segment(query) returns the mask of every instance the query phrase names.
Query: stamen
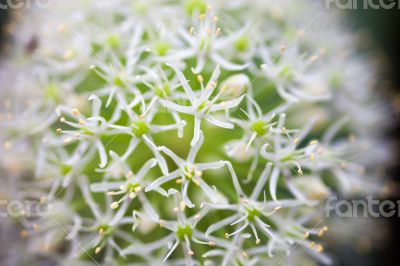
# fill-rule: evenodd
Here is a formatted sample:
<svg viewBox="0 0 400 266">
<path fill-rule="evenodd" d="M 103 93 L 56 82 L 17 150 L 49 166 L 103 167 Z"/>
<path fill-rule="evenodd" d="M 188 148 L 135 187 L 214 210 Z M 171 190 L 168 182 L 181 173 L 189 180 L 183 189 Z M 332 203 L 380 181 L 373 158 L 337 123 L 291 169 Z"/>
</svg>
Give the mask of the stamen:
<svg viewBox="0 0 400 266">
<path fill-rule="evenodd" d="M 96 254 L 100 253 L 101 249 L 101 247 L 96 247 L 95 251 L 95 255 Z"/>
<path fill-rule="evenodd" d="M 72 140 L 72 138 L 70 137 L 66 137 L 68 138 L 65 138 L 63 142 L 66 144 L 70 143 Z"/>
<path fill-rule="evenodd" d="M 125 178 L 126 176 L 126 179 L 130 179 L 133 175 L 133 173 L 134 172 L 130 171 L 126 174 Z"/>
<path fill-rule="evenodd" d="M 117 209 L 119 207 L 119 203 L 118 202 L 114 202 L 110 205 L 111 209 Z"/>
<path fill-rule="evenodd" d="M 183 212 L 184 211 L 186 207 L 186 203 L 183 201 L 181 201 L 180 204 L 180 210 Z"/>
<path fill-rule="evenodd" d="M 77 108 L 76 108 L 72 110 L 72 114 L 75 116 L 79 116 L 80 112 Z"/>
</svg>

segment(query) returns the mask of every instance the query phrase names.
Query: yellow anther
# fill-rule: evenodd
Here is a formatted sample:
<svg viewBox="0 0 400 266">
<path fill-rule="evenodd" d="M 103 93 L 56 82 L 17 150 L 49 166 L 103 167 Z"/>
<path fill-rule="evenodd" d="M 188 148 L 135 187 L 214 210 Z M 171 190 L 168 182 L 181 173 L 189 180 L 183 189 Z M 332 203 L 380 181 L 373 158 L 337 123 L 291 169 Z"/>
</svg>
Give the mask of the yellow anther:
<svg viewBox="0 0 400 266">
<path fill-rule="evenodd" d="M 101 249 L 101 247 L 96 247 L 95 252 L 96 254 L 100 253 Z"/>
<path fill-rule="evenodd" d="M 206 18 L 206 14 L 201 14 L 197 17 L 201 20 L 204 20 Z"/>
<path fill-rule="evenodd" d="M 256 239 L 256 245 L 258 245 L 262 242 L 261 241 L 260 239 Z"/>
<path fill-rule="evenodd" d="M 214 16 L 212 19 L 213 23 L 217 23 L 218 21 L 218 17 Z"/>
<path fill-rule="evenodd" d="M 24 231 L 23 229 L 20 233 L 20 236 L 21 238 L 25 238 L 29 236 L 29 232 L 28 231 L 24 229 Z"/>
<path fill-rule="evenodd" d="M 72 114 L 75 116 L 78 116 L 80 113 L 80 111 L 76 108 L 72 110 Z"/>
<path fill-rule="evenodd" d="M 64 60 L 68 60 L 74 57 L 74 52 L 71 50 L 67 50 L 63 55 Z"/>
<path fill-rule="evenodd" d="M 208 245 L 212 247 L 216 246 L 216 243 L 211 241 L 210 242 L 209 240 Z"/>
<path fill-rule="evenodd" d="M 316 249 L 318 253 L 319 251 L 320 253 L 323 252 L 324 249 L 322 245 L 317 245 Z"/>
<path fill-rule="evenodd" d="M 298 137 L 294 139 L 293 142 L 294 144 L 298 144 L 300 139 Z"/>
<path fill-rule="evenodd" d="M 66 28 L 64 24 L 60 24 L 58 27 L 58 32 L 62 33 L 65 32 Z"/>
<path fill-rule="evenodd" d="M 316 62 L 319 58 L 319 57 L 320 56 L 314 55 L 310 57 L 310 61 L 312 62 Z"/>
<path fill-rule="evenodd" d="M 83 119 L 80 119 L 79 122 L 80 125 L 84 125 L 85 123 Z"/>
<path fill-rule="evenodd" d="M 310 234 L 311 233 L 307 232 L 304 234 L 304 238 L 306 239 L 309 238 Z"/>
<path fill-rule="evenodd" d="M 197 78 L 198 82 L 202 83 L 204 81 L 203 76 L 199 74 L 198 76 L 197 74 Z"/>
<path fill-rule="evenodd" d="M 133 175 L 133 172 L 131 171 L 129 171 L 125 176 L 126 179 L 130 179 Z"/>
<path fill-rule="evenodd" d="M 59 134 L 63 131 L 62 130 L 61 128 L 57 128 L 56 131 L 57 134 Z"/>
<path fill-rule="evenodd" d="M 184 211 L 186 207 L 186 203 L 183 201 L 181 201 L 179 207 L 182 212 Z"/>
<path fill-rule="evenodd" d="M 110 205 L 111 209 L 117 209 L 119 207 L 119 203 L 118 202 L 114 202 Z"/>
<path fill-rule="evenodd" d="M 314 161 L 315 159 L 315 154 L 313 153 L 311 153 L 309 157 L 311 161 Z"/>
<path fill-rule="evenodd" d="M 198 177 L 201 177 L 203 173 L 202 171 L 195 171 L 195 175 Z"/>
<path fill-rule="evenodd" d="M 64 117 L 61 117 L 60 120 L 61 123 L 64 123 L 66 121 Z"/>
<path fill-rule="evenodd" d="M 209 87 L 210 89 L 214 89 L 217 85 L 216 82 L 213 81 L 209 83 Z"/>
<path fill-rule="evenodd" d="M 11 149 L 13 145 L 13 142 L 11 141 L 7 141 L 3 143 L 3 148 L 7 150 Z"/>
<path fill-rule="evenodd" d="M 301 176 L 304 174 L 302 170 L 303 169 L 299 169 L 298 168 L 297 173 Z"/>
<path fill-rule="evenodd" d="M 65 138 L 63 142 L 66 144 L 70 143 L 72 140 L 72 138 L 70 137 L 66 137 L 68 138 Z"/>
<path fill-rule="evenodd" d="M 165 221 L 163 220 L 159 220 L 159 224 L 160 228 L 166 227 L 165 226 Z"/>
</svg>

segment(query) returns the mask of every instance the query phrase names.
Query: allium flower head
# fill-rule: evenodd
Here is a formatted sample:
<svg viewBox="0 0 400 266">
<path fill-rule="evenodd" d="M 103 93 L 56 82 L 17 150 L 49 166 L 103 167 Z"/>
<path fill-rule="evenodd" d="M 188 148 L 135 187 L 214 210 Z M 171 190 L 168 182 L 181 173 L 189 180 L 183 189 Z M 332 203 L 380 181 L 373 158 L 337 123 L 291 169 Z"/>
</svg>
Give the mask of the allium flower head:
<svg viewBox="0 0 400 266">
<path fill-rule="evenodd" d="M 380 103 L 371 90 L 374 71 L 372 65 L 357 51 L 354 38 L 346 34 L 338 23 L 338 15 L 324 10 L 323 6 L 313 1 L 274 1 L 252 0 L 212 1 L 195 0 L 175 1 L 99 1 L 54 1 L 48 8 L 33 10 L 26 19 L 16 33 L 17 47 L 1 72 L 7 79 L 2 92 L 16 107 L 3 110 L 11 116 L 3 120 L 1 139 L 9 153 L 1 156 L 2 168 L 14 181 L 16 198 L 27 198 L 49 205 L 49 211 L 36 220 L 21 218 L 32 255 L 50 258 L 58 263 L 70 262 L 74 265 L 244 265 L 308 264 L 312 260 L 329 264 L 331 259 L 324 253 L 323 236 L 328 229 L 320 212 L 327 197 L 334 193 L 348 194 L 376 189 L 374 167 L 384 161 L 370 156 L 370 148 L 379 153 L 381 120 Z M 37 41 L 36 49 L 24 49 L 24 43 Z M 10 156 L 22 163 L 9 169 Z"/>
</svg>

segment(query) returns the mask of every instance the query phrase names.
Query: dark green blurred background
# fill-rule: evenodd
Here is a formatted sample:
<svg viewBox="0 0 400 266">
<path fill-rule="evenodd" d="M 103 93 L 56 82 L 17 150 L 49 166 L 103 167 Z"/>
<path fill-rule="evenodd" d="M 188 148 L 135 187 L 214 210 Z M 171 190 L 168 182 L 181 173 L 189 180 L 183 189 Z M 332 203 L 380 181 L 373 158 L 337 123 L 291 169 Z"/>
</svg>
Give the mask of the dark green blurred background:
<svg viewBox="0 0 400 266">
<path fill-rule="evenodd" d="M 399 146 L 400 134 L 400 125 L 399 121 L 400 113 L 400 10 L 395 8 L 391 10 L 385 10 L 381 9 L 377 10 L 370 9 L 344 10 L 350 30 L 361 30 L 365 31 L 371 35 L 373 40 L 373 46 L 386 57 L 389 68 L 382 68 L 382 86 L 379 86 L 390 99 L 396 99 L 397 94 L 397 107 L 393 104 L 392 113 L 388 114 L 391 122 L 391 129 L 387 132 L 387 136 L 394 142 L 393 146 Z M 355 252 L 350 249 L 345 247 L 341 250 L 337 250 L 344 259 L 342 265 L 358 265 L 362 266 L 373 265 L 383 265 L 387 266 L 396 265 L 400 265 L 400 251 L 399 247 L 400 243 L 400 218 L 396 217 L 389 220 L 389 237 L 385 245 L 381 248 L 374 251 L 372 255 L 361 258 Z M 392 199 L 396 200 L 400 199 L 400 162 L 399 152 L 396 153 L 398 164 L 390 168 L 388 176 L 394 181 Z M 6 43 L 10 44 L 4 25 L 11 19 L 6 10 L 0 8 L 0 23 L 1 27 L 0 44 L 4 49 Z M 0 57 L 0 61 L 5 57 L 3 48 Z M 0 0 L 1 4 L 8 0 Z M 279 0 L 282 1 L 291 1 L 289 0 Z"/>
</svg>

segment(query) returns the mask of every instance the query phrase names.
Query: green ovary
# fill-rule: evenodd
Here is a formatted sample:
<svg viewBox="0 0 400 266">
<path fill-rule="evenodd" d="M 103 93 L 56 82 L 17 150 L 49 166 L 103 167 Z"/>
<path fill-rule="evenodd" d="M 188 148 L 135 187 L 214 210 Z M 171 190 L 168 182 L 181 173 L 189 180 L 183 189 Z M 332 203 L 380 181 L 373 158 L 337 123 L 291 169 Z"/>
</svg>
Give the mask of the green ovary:
<svg viewBox="0 0 400 266">
<path fill-rule="evenodd" d="M 267 125 L 265 121 L 255 121 L 251 126 L 252 131 L 254 131 L 259 137 L 264 135 L 268 132 Z"/>
<path fill-rule="evenodd" d="M 144 121 L 140 120 L 139 120 L 132 123 L 133 128 L 132 131 L 135 136 L 140 137 L 149 132 L 150 130 L 148 126 Z"/>
</svg>

